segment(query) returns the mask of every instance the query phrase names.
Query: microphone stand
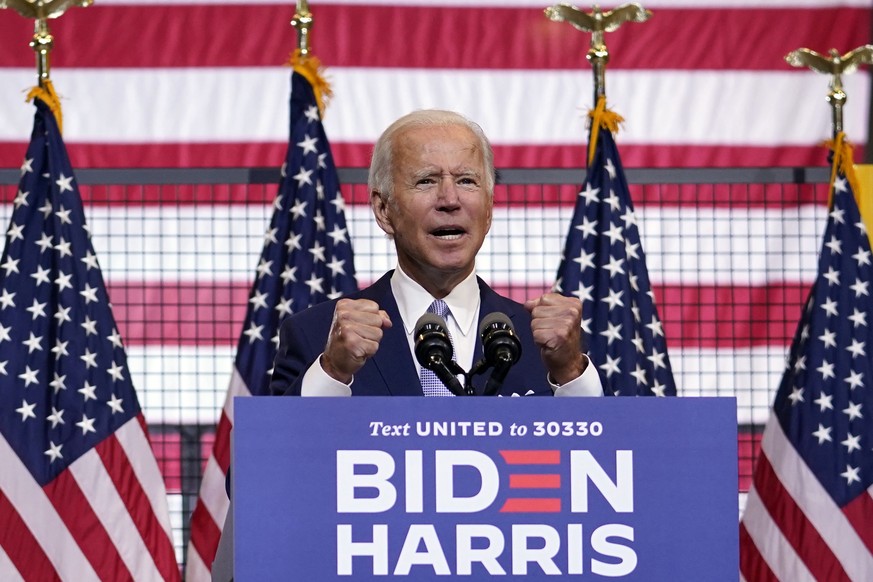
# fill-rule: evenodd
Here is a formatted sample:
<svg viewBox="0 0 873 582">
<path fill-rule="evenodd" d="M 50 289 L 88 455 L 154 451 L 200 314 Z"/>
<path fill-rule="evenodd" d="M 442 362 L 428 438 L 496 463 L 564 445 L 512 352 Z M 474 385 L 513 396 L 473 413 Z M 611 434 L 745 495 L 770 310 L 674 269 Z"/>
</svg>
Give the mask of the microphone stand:
<svg viewBox="0 0 873 582">
<path fill-rule="evenodd" d="M 451 341 L 445 328 L 445 320 L 435 314 L 427 313 L 417 320 L 416 328 L 415 357 L 424 368 L 431 370 L 450 392 L 456 396 L 472 396 L 477 395 L 472 382 L 473 376 L 482 374 L 490 368 L 493 370 L 481 394 L 483 396 L 495 396 L 502 385 L 509 370 L 520 357 L 521 345 L 515 334 L 511 323 L 504 314 L 491 314 L 484 319 L 486 333 L 480 330 L 483 340 L 485 355 L 467 372 L 451 357 L 452 351 Z M 464 376 L 463 386 L 458 380 L 458 376 Z"/>
<path fill-rule="evenodd" d="M 469 381 L 469 376 L 457 362 L 453 360 L 446 360 L 440 356 L 436 355 L 431 355 L 428 363 L 431 364 L 423 367 L 430 369 L 446 387 L 451 392 L 456 396 L 473 395 L 473 391 L 472 386 Z M 465 379 L 464 387 L 462 387 L 456 376 L 463 375 Z"/>
<path fill-rule="evenodd" d="M 433 371 L 448 389 L 456 396 L 493 396 L 497 394 L 513 362 L 501 357 L 493 366 L 483 358 L 474 364 L 470 371 L 466 372 L 453 360 L 445 361 L 442 357 L 437 356 L 430 359 L 432 366 L 425 366 Z M 472 382 L 474 376 L 483 374 L 492 367 L 494 368 L 481 394 L 477 394 Z M 465 377 L 463 386 L 456 380 L 458 375 Z"/>
<path fill-rule="evenodd" d="M 456 396 L 477 396 L 475 388 L 472 383 L 473 376 L 484 373 L 490 366 L 484 359 L 477 362 L 469 372 L 464 371 L 462 367 L 454 360 L 445 361 L 441 356 L 432 356 L 429 361 L 429 365 L 425 367 L 431 370 L 441 380 L 448 390 Z M 489 380 L 486 390 L 482 395 L 492 395 L 496 392 L 502 382 L 502 377 L 499 383 L 491 390 L 491 394 L 487 391 L 492 382 Z M 463 376 L 464 380 L 463 387 L 458 381 L 457 376 Z"/>
<path fill-rule="evenodd" d="M 496 377 L 500 371 L 496 366 L 485 386 L 480 396 L 491 396 L 495 395 L 501 386 L 510 366 L 503 364 L 501 373 Z M 465 374 L 465 390 L 471 395 L 476 395 L 474 387 L 472 385 L 472 376 L 484 374 L 492 365 L 484 358 L 474 364 L 469 373 Z"/>
</svg>

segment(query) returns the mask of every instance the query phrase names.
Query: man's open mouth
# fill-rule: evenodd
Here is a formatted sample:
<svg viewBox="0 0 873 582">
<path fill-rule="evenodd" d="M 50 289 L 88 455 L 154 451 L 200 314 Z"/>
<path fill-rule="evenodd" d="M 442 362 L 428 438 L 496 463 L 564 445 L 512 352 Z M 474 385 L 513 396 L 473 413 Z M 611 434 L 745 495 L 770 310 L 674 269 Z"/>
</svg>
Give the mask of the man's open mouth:
<svg viewBox="0 0 873 582">
<path fill-rule="evenodd" d="M 442 240 L 456 240 L 460 238 L 465 232 L 464 230 L 456 227 L 448 227 L 434 230 L 431 234 L 436 237 Z"/>
</svg>

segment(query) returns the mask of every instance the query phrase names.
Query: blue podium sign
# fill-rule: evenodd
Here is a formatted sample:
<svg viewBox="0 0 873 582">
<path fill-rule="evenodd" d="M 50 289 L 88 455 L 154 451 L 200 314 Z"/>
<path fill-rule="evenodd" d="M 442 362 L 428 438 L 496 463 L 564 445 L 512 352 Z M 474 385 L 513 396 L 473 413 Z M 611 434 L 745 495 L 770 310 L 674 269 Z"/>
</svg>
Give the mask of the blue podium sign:
<svg viewBox="0 0 873 582">
<path fill-rule="evenodd" d="M 738 575 L 737 433 L 734 398 L 302 398 L 250 397 L 235 399 L 233 479 L 236 581 L 290 580 L 315 581 L 390 579 L 417 581 L 454 579 L 475 580 L 497 575 L 503 580 L 722 580 L 736 582 Z"/>
</svg>

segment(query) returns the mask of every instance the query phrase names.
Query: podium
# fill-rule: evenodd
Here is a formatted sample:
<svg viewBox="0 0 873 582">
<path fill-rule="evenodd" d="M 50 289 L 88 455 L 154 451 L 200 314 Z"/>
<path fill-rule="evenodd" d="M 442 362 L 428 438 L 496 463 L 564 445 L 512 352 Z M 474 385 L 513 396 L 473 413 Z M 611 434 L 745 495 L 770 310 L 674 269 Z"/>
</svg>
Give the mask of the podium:
<svg viewBox="0 0 873 582">
<path fill-rule="evenodd" d="M 251 397 L 235 399 L 233 490 L 234 571 L 237 582 L 277 580 L 478 580 L 496 575 L 500 580 L 738 580 L 737 426 L 734 398 L 299 398 Z"/>
</svg>

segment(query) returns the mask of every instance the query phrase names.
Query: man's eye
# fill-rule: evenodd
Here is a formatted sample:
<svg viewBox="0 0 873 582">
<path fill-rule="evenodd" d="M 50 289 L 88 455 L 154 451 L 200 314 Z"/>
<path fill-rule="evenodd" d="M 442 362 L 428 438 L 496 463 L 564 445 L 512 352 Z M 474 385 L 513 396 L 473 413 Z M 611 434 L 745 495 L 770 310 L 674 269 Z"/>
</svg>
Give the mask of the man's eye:
<svg viewBox="0 0 873 582">
<path fill-rule="evenodd" d="M 459 179 L 458 183 L 462 185 L 468 185 L 475 186 L 478 182 L 473 178 L 466 177 Z"/>
</svg>

